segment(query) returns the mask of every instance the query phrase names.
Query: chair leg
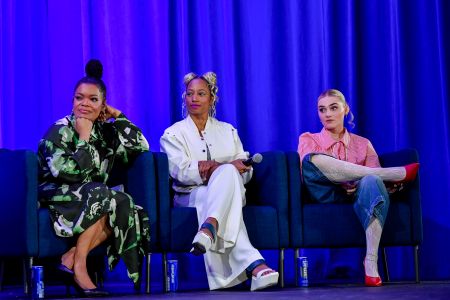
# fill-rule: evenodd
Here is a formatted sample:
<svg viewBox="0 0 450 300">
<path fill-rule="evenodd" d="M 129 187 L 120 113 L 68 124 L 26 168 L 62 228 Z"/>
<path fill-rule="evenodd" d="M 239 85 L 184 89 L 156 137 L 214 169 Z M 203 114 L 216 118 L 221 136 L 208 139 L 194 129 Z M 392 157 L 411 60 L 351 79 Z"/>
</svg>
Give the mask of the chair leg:
<svg viewBox="0 0 450 300">
<path fill-rule="evenodd" d="M 33 257 L 29 257 L 23 260 L 23 274 L 24 292 L 27 296 L 28 295 L 31 293 L 31 289 L 30 285 L 31 279 L 31 271 L 33 264 Z"/>
<path fill-rule="evenodd" d="M 167 279 L 167 256 L 166 252 L 164 252 L 162 253 L 163 267 L 163 283 L 164 291 L 167 292 L 169 291 L 169 287 Z"/>
<path fill-rule="evenodd" d="M 151 258 L 151 253 L 147 253 L 146 264 L 146 293 L 149 294 L 150 292 L 151 274 L 150 266 Z"/>
<path fill-rule="evenodd" d="M 90 267 L 89 276 L 93 276 L 94 282 L 94 284 L 98 287 L 103 288 L 104 284 L 104 283 L 105 261 L 103 259 L 92 257 L 88 257 L 88 264 Z"/>
<path fill-rule="evenodd" d="M 419 258 L 418 254 L 419 250 L 419 246 L 417 245 L 415 246 L 414 247 L 414 253 L 415 271 L 416 283 L 420 283 L 419 272 Z"/>
<path fill-rule="evenodd" d="M 282 249 L 279 249 L 279 284 L 281 288 L 284 288 L 284 248 L 280 248 Z"/>
<path fill-rule="evenodd" d="M 94 271 L 94 284 L 97 286 L 99 286 L 99 275 L 98 271 Z"/>
<path fill-rule="evenodd" d="M 97 287 L 103 288 L 104 286 L 104 281 L 103 272 L 102 270 L 98 270 L 94 272 L 94 282 Z"/>
<path fill-rule="evenodd" d="M 386 278 L 385 280 L 386 282 L 390 282 L 390 276 L 388 266 L 387 259 L 386 248 L 384 247 L 382 247 L 382 254 L 384 269 Z"/>
<path fill-rule="evenodd" d="M 299 287 L 298 282 L 298 275 L 299 275 L 297 271 L 298 269 L 298 259 L 300 256 L 300 250 L 299 248 L 295 248 L 294 257 L 294 266 L 295 282 L 295 286 Z"/>
<path fill-rule="evenodd" d="M 3 282 L 4 266 L 4 261 L 2 260 L 0 260 L 0 291 L 2 291 Z"/>
</svg>

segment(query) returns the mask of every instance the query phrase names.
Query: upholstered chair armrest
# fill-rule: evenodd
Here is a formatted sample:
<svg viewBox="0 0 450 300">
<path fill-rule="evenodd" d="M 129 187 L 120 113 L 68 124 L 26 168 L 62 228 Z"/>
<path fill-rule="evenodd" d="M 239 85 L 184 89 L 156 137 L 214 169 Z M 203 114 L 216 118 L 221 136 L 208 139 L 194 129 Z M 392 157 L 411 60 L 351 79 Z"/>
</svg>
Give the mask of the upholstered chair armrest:
<svg viewBox="0 0 450 300">
<path fill-rule="evenodd" d="M 291 244 L 296 247 L 300 246 L 303 242 L 303 238 L 301 234 L 302 230 L 303 223 L 302 202 L 302 184 L 301 175 L 299 154 L 294 151 L 286 151 L 287 169 L 288 174 L 289 196 L 289 210 L 290 230 L 290 234 Z"/>
<path fill-rule="evenodd" d="M 25 150 L 12 150 L 0 149 L 0 228 L 2 235 L 0 241 L 0 256 L 37 256 L 38 252 L 38 243 L 37 232 L 38 228 L 37 221 L 38 200 L 37 193 L 37 181 L 38 177 L 37 168 L 37 156 L 33 151 Z"/>
<path fill-rule="evenodd" d="M 152 152 L 143 152 L 134 160 L 127 170 L 126 175 L 126 190 L 133 198 L 136 204 L 140 206 L 145 210 L 149 217 L 150 224 L 151 248 L 154 248 L 157 240 L 157 213 L 156 186 L 155 165 Z"/>
<path fill-rule="evenodd" d="M 393 201 L 403 201 L 409 204 L 411 209 L 411 218 L 413 226 L 413 240 L 419 244 L 423 241 L 422 219 L 421 200 L 419 171 L 419 173 L 414 181 L 405 184 L 403 190 L 393 195 Z M 381 165 L 385 167 L 401 166 L 419 161 L 418 152 L 414 149 L 404 149 L 399 151 L 383 154 L 379 156 Z"/>
<path fill-rule="evenodd" d="M 169 178 L 168 159 L 166 154 L 162 152 L 153 152 L 154 159 L 155 165 L 156 187 L 157 191 L 157 199 L 158 207 L 157 209 L 159 226 L 158 231 L 162 249 L 167 249 L 170 247 L 171 231 L 171 203 Z"/>
<path fill-rule="evenodd" d="M 288 243 L 289 230 L 288 223 L 288 180 L 286 164 L 286 158 L 284 152 L 280 151 L 270 151 L 261 153 L 263 157 L 262 163 L 252 165 L 254 169 L 252 180 L 246 185 L 247 192 L 246 193 L 247 205 L 270 206 L 277 210 L 278 218 L 278 226 L 281 244 Z"/>
</svg>

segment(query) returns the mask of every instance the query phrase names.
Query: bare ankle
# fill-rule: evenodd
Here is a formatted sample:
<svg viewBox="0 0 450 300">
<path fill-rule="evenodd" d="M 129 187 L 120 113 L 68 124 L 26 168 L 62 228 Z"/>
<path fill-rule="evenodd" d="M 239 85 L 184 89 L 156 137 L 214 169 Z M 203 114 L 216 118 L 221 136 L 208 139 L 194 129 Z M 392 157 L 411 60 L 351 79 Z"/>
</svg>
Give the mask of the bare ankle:
<svg viewBox="0 0 450 300">
<path fill-rule="evenodd" d="M 218 227 L 218 223 L 217 219 L 216 219 L 212 217 L 208 217 L 205 221 L 205 222 L 210 223 L 217 231 Z"/>
<path fill-rule="evenodd" d="M 267 264 L 263 263 L 265 264 L 261 264 L 254 268 L 252 272 L 252 275 L 255 276 L 262 270 L 266 269 L 270 269 L 268 270 L 261 275 L 266 275 L 266 274 L 274 272 L 274 270 L 273 270 L 267 266 Z"/>
<path fill-rule="evenodd" d="M 214 239 L 211 232 L 209 232 L 211 231 L 205 228 L 201 228 L 200 231 L 204 233 L 212 240 Z"/>
<path fill-rule="evenodd" d="M 72 269 L 74 264 L 74 257 L 76 248 L 74 247 L 73 247 L 61 256 L 61 264 L 62 264 L 67 267 L 67 268 Z"/>
<path fill-rule="evenodd" d="M 208 217 L 202 225 L 200 229 L 200 231 L 201 231 L 208 235 L 211 239 L 211 240 L 215 240 L 216 238 L 217 231 L 218 227 L 218 222 L 215 218 L 211 217 Z"/>
</svg>

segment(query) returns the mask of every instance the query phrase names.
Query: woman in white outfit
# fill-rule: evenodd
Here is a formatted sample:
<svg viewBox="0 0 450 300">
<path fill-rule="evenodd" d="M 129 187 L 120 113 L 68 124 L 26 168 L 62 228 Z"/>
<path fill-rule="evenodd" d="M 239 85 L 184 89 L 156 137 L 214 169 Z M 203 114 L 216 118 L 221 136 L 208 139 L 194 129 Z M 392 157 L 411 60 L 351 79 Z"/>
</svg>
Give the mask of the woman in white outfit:
<svg viewBox="0 0 450 300">
<path fill-rule="evenodd" d="M 251 290 L 259 290 L 277 283 L 279 274 L 267 266 L 261 254 L 250 243 L 243 219 L 242 208 L 245 204 L 245 184 L 250 180 L 253 172 L 252 168 L 244 165 L 242 161 L 248 158 L 248 153 L 244 151 L 236 129 L 230 124 L 215 119 L 215 107 L 218 99 L 217 95 L 216 74 L 211 71 L 201 76 L 189 72 L 184 78 L 185 90 L 182 103 L 184 119 L 166 129 L 160 141 L 162 151 L 168 155 L 170 175 L 173 179 L 175 193 L 174 206 L 196 207 L 200 228 L 193 241 L 191 252 L 195 255 L 204 255 L 209 286 L 211 290 L 232 287 L 244 281 L 251 276 Z"/>
</svg>

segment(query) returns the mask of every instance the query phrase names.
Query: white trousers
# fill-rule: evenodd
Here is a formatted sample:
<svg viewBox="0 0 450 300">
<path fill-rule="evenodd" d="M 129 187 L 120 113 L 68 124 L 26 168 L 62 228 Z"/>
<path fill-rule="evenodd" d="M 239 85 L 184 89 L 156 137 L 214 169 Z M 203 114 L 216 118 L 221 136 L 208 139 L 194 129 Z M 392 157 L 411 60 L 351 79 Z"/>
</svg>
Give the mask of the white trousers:
<svg viewBox="0 0 450 300">
<path fill-rule="evenodd" d="M 218 222 L 218 228 L 216 240 L 211 249 L 204 254 L 204 258 L 210 291 L 211 290 L 230 287 L 247 280 L 245 269 L 254 261 L 262 258 L 261 254 L 250 243 L 243 219 L 242 208 L 245 204 L 245 190 L 242 177 L 234 166 L 230 164 L 225 164 L 216 169 L 210 178 L 207 186 L 200 186 L 192 190 L 190 194 L 182 195 L 178 195 L 175 199 L 175 206 L 183 206 L 196 207 L 198 220 L 200 225 L 209 217 L 215 218 Z"/>
</svg>

